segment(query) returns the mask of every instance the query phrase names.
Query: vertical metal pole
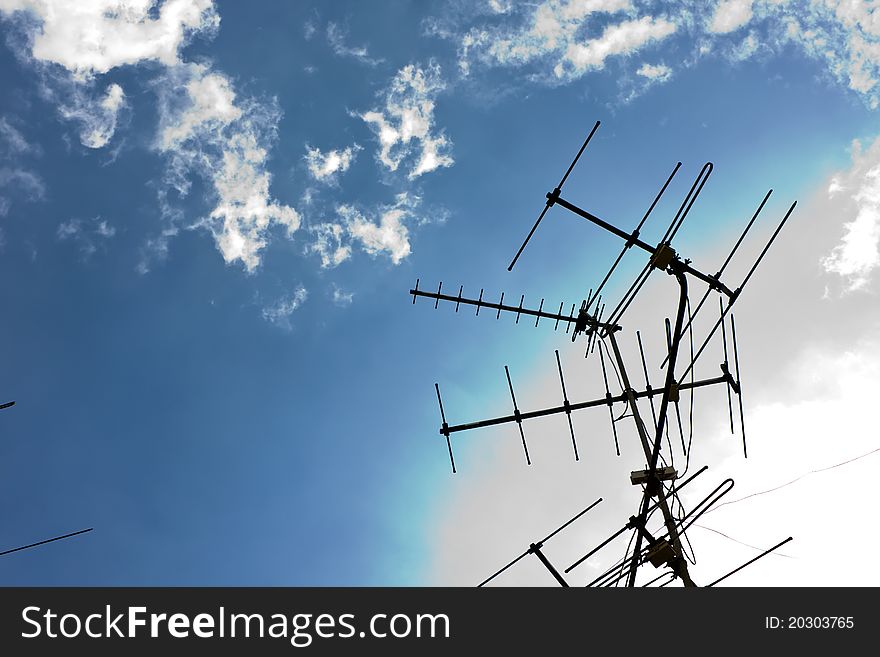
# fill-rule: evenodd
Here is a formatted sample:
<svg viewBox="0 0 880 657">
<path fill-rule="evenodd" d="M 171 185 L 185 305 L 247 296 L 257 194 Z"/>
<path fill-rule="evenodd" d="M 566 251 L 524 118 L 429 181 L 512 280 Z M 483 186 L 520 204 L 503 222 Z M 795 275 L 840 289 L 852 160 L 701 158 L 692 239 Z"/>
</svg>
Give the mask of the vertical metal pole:
<svg viewBox="0 0 880 657">
<path fill-rule="evenodd" d="M 652 447 L 639 413 L 635 396 L 627 376 L 624 362 L 612 330 L 609 333 L 612 346 L 636 425 L 650 470 L 655 471 L 668 407 L 671 384 L 675 383 L 674 370 L 687 298 L 687 284 L 684 274 L 675 272 L 681 291 L 669 367 L 657 422 L 656 436 Z M 683 554 L 675 519 L 671 512 L 662 485 L 658 493 L 658 501 L 673 548 L 679 556 Z M 637 532 L 635 557 L 632 563 L 628 585 L 634 586 L 639 553 L 641 549 L 641 532 Z M 688 573 L 686 561 L 682 559 L 676 571 L 686 586 L 696 586 Z M 643 498 L 640 516 L 643 523 L 646 517 L 650 499 L 646 493 Z"/>
</svg>

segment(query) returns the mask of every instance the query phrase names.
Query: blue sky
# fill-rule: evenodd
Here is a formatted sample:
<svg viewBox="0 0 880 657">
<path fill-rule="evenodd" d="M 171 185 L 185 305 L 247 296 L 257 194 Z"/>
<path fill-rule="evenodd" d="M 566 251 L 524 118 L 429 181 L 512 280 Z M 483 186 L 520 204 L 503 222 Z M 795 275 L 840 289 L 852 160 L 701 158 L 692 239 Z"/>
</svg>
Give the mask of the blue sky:
<svg viewBox="0 0 880 657">
<path fill-rule="evenodd" d="M 2 558 L 0 576 L 5 584 L 176 585 L 361 585 L 468 584 L 600 495 L 608 498 L 610 531 L 638 502 L 624 478 L 605 474 L 639 467 L 635 450 L 616 460 L 606 454 L 608 424 L 583 432 L 581 462 L 551 451 L 527 469 L 511 432 L 466 435 L 455 442 L 461 473 L 450 475 L 432 385 L 439 381 L 451 422 L 508 412 L 502 365 L 510 366 L 523 408 L 556 399 L 552 351 L 559 347 L 581 398 L 597 396 L 596 364 L 550 330 L 410 302 L 406 292 L 419 277 L 422 285 L 516 299 L 580 302 L 620 248 L 614 239 L 557 208 L 552 211 L 513 273 L 505 267 L 593 122 L 603 124 L 566 186 L 565 196 L 624 227 L 634 226 L 677 160 L 684 166 L 644 232 L 656 240 L 705 160 L 716 168 L 675 247 L 709 271 L 769 188 L 775 191 L 756 232 L 765 235 L 794 199 L 800 204 L 781 245 L 742 303 L 743 350 L 755 391 L 746 400 L 755 456 L 744 463 L 733 443 L 717 437 L 727 410 L 710 400 L 700 406 L 704 440 L 694 451 L 722 477 L 736 470 L 738 492 L 757 491 L 874 449 L 866 407 L 848 391 L 880 385 L 876 300 L 880 207 L 877 117 L 880 33 L 875 3 L 791 2 L 537 2 L 239 3 L 202 0 L 60 2 L 0 0 L 0 76 L 0 267 L 3 273 L 3 400 L 18 402 L 0 415 L 3 549 L 91 526 L 94 533 Z M 768 545 L 811 524 L 809 518 L 752 502 L 746 514 L 715 523 L 740 542 L 705 536 L 702 565 L 713 573 L 756 553 L 740 543 Z M 848 476 L 792 486 L 802 507 L 808 490 L 831 509 L 866 492 L 837 488 L 876 455 L 853 464 Z M 769 584 L 803 582 L 825 544 L 808 534 Z M 668 298 L 650 288 L 629 330 L 673 313 Z M 605 535 L 605 528 L 583 528 L 560 558 Z M 642 263 L 631 257 L 608 294 L 620 294 Z M 854 584 L 858 575 L 827 571 L 822 583 Z M 526 570 L 507 583 L 547 583 Z M 560 427 L 550 423 L 538 432 L 549 440 Z M 830 441 L 818 418 L 833 418 Z"/>
</svg>

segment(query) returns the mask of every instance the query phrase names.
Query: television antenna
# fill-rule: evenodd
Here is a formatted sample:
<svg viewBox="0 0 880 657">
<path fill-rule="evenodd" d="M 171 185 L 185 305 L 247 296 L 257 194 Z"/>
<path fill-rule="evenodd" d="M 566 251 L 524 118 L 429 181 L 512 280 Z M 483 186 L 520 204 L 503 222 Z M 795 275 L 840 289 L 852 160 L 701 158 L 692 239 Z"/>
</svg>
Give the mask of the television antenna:
<svg viewBox="0 0 880 657">
<path fill-rule="evenodd" d="M 733 479 L 726 479 L 682 517 L 673 514 L 671 501 L 682 505 L 677 493 L 706 469 L 706 465 L 679 485 L 677 469 L 665 463 L 663 441 L 665 434 L 671 463 L 673 450 L 668 434 L 670 408 L 676 411 L 683 454 L 690 460 L 690 446 L 685 444 L 678 404 L 682 392 L 709 386 L 726 386 L 731 433 L 735 433 L 732 397 L 737 397 L 744 458 L 747 454 L 740 370 L 733 307 L 796 207 L 793 202 L 741 282 L 732 289 L 722 277 L 773 192 L 768 191 L 715 275 L 704 272 L 674 250 L 672 244 L 714 169 L 711 161 L 704 164 L 658 243 L 644 242 L 640 232 L 682 165 L 678 161 L 636 227 L 628 232 L 563 198 L 563 186 L 598 129 L 600 122 L 596 122 L 557 186 L 547 194 L 543 209 L 507 268 L 512 271 L 550 209 L 557 205 L 622 239 L 624 244 L 601 283 L 579 305 L 562 302 L 556 312 L 545 310 L 543 297 L 536 310 L 525 306 L 522 294 L 517 305 L 505 304 L 503 292 L 497 303 L 485 300 L 483 288 L 476 299 L 464 296 L 463 284 L 456 295 L 444 294 L 441 281 L 435 293 L 419 289 L 419 279 L 409 292 L 414 305 L 418 297 L 433 299 L 435 310 L 441 301 L 454 304 L 457 313 L 462 305 L 495 311 L 496 320 L 503 313 L 515 313 L 517 325 L 523 316 L 535 318 L 535 328 L 543 318 L 553 323 L 554 332 L 562 325 L 573 342 L 582 334 L 587 339 L 585 358 L 598 349 L 605 390 L 603 397 L 574 402 L 569 399 L 558 349 L 555 353 L 562 394 L 562 405 L 523 411 L 517 402 L 509 367 L 504 368 L 513 408 L 512 414 L 457 424 L 448 424 L 438 383 L 434 383 L 441 416 L 440 434 L 444 436 L 453 473 L 456 469 L 451 436 L 456 433 L 505 424 L 516 424 L 527 465 L 532 465 L 523 424 L 539 417 L 566 414 L 575 460 L 579 460 L 578 446 L 571 416 L 573 412 L 607 406 L 617 455 L 621 455 L 616 423 L 628 415 L 634 421 L 645 460 L 645 469 L 631 471 L 631 484 L 642 488 L 638 509 L 617 532 L 565 569 L 565 575 L 617 538 L 629 532 L 634 549 L 587 586 L 612 586 L 625 579 L 628 587 L 634 586 L 639 568 L 646 563 L 669 569 L 647 585 L 665 578 L 664 586 L 679 578 L 685 586 L 694 586 L 682 540 L 691 524 L 733 488 Z M 625 313 L 654 271 L 663 271 L 675 279 L 679 292 L 674 324 L 666 317 L 667 349 L 660 369 L 666 369 L 662 386 L 652 388 L 640 331 L 635 331 L 645 381 L 644 388 L 633 385 L 617 338 Z M 649 255 L 646 264 L 617 303 L 607 312 L 602 292 L 620 263 L 633 247 Z M 719 317 L 695 353 L 692 344 L 690 357 L 680 376 L 676 372 L 685 332 L 693 336 L 693 322 L 712 292 L 719 296 Z M 719 375 L 695 381 L 694 366 L 721 327 L 723 358 Z M 484 585 L 530 554 L 535 555 L 563 587 L 569 584 L 540 551 L 544 543 L 589 510 L 595 503 L 540 541 L 531 544 L 529 549 L 479 585 Z M 708 286 L 694 312 L 690 313 L 689 281 Z M 793 539 L 789 537 L 738 568 L 706 585 L 713 586 Z M 612 394 L 606 361 L 615 369 L 621 392 Z M 643 420 L 638 402 L 647 398 L 651 406 L 651 422 Z M 663 518 L 659 528 L 649 529 L 650 518 L 659 509 Z M 615 419 L 615 409 L 622 406 L 624 412 Z M 654 399 L 659 396 L 659 408 L 655 407 Z M 729 360 L 729 351 L 733 357 L 733 369 Z"/>
</svg>

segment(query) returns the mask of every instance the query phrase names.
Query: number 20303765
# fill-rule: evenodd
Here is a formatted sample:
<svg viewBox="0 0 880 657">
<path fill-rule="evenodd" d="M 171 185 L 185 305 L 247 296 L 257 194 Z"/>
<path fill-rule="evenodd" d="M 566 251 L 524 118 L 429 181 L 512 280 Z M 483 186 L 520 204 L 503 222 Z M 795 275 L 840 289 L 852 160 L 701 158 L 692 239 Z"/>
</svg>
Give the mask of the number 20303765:
<svg viewBox="0 0 880 657">
<path fill-rule="evenodd" d="M 787 617 L 765 616 L 765 629 L 852 629 L 854 626 L 854 617 L 850 616 L 845 617 L 841 616 L 789 616 Z"/>
</svg>

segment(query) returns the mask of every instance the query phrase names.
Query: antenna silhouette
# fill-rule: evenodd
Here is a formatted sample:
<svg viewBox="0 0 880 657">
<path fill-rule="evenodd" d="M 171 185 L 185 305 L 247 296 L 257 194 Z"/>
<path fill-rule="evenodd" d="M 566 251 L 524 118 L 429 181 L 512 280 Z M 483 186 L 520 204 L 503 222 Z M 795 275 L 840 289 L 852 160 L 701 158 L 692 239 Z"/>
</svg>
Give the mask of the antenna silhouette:
<svg viewBox="0 0 880 657">
<path fill-rule="evenodd" d="M 27 545 L 7 550 L 0 552 L 0 556 L 1 556 L 28 549 L 56 541 L 65 539 L 82 534 L 93 531 L 93 528 L 88 528 L 82 530 L 51 538 Z"/>
<path fill-rule="evenodd" d="M 579 304 L 561 302 L 556 313 L 544 310 L 544 297 L 535 308 L 525 304 L 525 295 L 521 295 L 518 305 L 505 305 L 503 291 L 497 304 L 485 300 L 483 288 L 476 299 L 464 296 L 463 284 L 456 295 L 443 294 L 441 281 L 435 293 L 419 289 L 419 279 L 409 292 L 414 305 L 419 296 L 433 300 L 436 310 L 442 301 L 454 304 L 456 313 L 462 305 L 475 306 L 477 317 L 483 307 L 494 310 L 498 320 L 503 312 L 515 314 L 515 325 L 523 315 L 553 322 L 554 332 L 562 324 L 573 342 L 583 335 L 586 341 L 585 358 L 598 351 L 604 393 L 580 402 L 569 399 L 558 348 L 554 353 L 561 386 L 561 404 L 524 411 L 516 397 L 509 367 L 504 367 L 514 413 L 457 424 L 448 424 L 438 384 L 434 383 L 442 421 L 440 433 L 445 437 L 453 473 L 457 472 L 452 449 L 452 434 L 515 422 L 528 466 L 532 465 L 524 425 L 541 417 L 565 414 L 576 462 L 581 460 L 571 415 L 575 412 L 605 406 L 609 415 L 616 456 L 632 457 L 621 444 L 616 424 L 626 418 L 633 419 L 645 466 L 630 473 L 630 484 L 642 490 L 637 509 L 618 530 L 560 573 L 541 551 L 543 544 L 588 511 L 596 502 L 479 584 L 485 585 L 529 554 L 535 555 L 561 586 L 570 586 L 564 576 L 624 534 L 632 536 L 625 555 L 586 586 L 635 586 L 639 569 L 646 564 L 667 570 L 644 585 L 665 586 L 677 578 L 686 586 L 696 586 L 688 568 L 688 556 L 682 540 L 693 523 L 733 488 L 733 479 L 726 479 L 686 513 L 678 492 L 708 468 L 704 466 L 681 483 L 673 460 L 676 450 L 669 439 L 669 414 L 674 410 L 680 437 L 681 453 L 689 466 L 693 439 L 692 414 L 695 390 L 722 384 L 726 390 L 731 433 L 735 433 L 732 396 L 737 397 L 744 458 L 747 454 L 741 375 L 735 321 L 731 310 L 796 207 L 793 202 L 739 285 L 732 289 L 722 277 L 771 195 L 768 190 L 717 272 L 711 275 L 680 255 L 672 245 L 715 168 L 710 161 L 702 166 L 658 242 L 644 241 L 642 231 L 683 164 L 676 163 L 636 226 L 629 232 L 562 197 L 562 188 L 601 124 L 597 120 L 557 186 L 547 194 L 544 207 L 507 268 L 514 268 L 551 208 L 558 206 L 623 240 L 622 248 L 597 286 Z M 666 351 L 660 367 L 664 381 L 657 387 L 652 386 L 641 331 L 635 331 L 645 387 L 633 385 L 619 341 L 624 316 L 654 271 L 663 271 L 675 280 L 679 292 L 673 320 L 665 319 Z M 603 292 L 622 260 L 634 248 L 648 256 L 641 270 L 615 305 L 603 301 Z M 718 294 L 720 316 L 695 351 L 693 334 L 695 319 L 712 293 Z M 695 365 L 721 327 L 721 353 L 720 374 L 699 379 L 694 376 Z M 682 393 L 688 393 L 691 409 L 686 442 L 680 403 Z M 793 539 L 789 538 L 706 586 L 713 586 Z M 707 286 L 695 310 L 691 312 L 690 285 Z M 652 412 L 648 423 L 643 419 L 638 402 L 647 398 Z M 680 359 L 684 335 L 689 335 L 690 354 Z M 672 510 L 674 503 L 682 509 L 675 515 Z M 652 521 L 658 511 L 661 522 Z"/>
</svg>

